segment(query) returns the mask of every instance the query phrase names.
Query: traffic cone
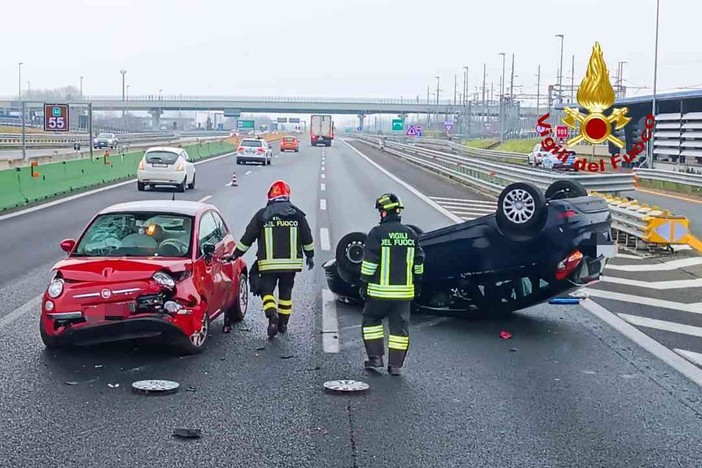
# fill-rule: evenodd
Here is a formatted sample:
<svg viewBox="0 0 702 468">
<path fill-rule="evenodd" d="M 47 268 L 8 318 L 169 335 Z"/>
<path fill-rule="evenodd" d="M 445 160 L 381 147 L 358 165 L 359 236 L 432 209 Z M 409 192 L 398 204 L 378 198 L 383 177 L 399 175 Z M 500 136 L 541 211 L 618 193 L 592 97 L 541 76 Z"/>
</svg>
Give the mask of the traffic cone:
<svg viewBox="0 0 702 468">
<path fill-rule="evenodd" d="M 231 186 L 235 187 L 238 186 L 237 181 L 237 177 L 235 171 L 232 176 L 231 185 Z"/>
</svg>

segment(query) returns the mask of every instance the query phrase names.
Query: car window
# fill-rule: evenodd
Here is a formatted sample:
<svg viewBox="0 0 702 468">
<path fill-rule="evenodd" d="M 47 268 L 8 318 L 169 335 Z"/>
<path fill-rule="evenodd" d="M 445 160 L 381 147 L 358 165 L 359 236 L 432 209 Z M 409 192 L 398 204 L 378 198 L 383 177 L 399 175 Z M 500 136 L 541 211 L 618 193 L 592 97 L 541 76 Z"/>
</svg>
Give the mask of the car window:
<svg viewBox="0 0 702 468">
<path fill-rule="evenodd" d="M 177 153 L 165 151 L 154 151 L 146 153 L 146 162 L 152 164 L 150 163 L 163 164 L 174 164 L 180 156 Z"/>
<path fill-rule="evenodd" d="M 98 216 L 85 231 L 78 244 L 73 256 L 89 257 L 189 257 L 192 234 L 192 218 L 186 216 L 148 212 L 135 212 L 133 213 L 111 213 Z"/>
<path fill-rule="evenodd" d="M 240 146 L 245 147 L 262 147 L 263 145 L 261 141 L 262 140 L 242 140 L 240 144 Z"/>
<path fill-rule="evenodd" d="M 285 137 L 283 140 L 286 142 L 295 142 L 296 139 L 293 137 Z"/>
<path fill-rule="evenodd" d="M 214 217 L 215 223 L 216 224 L 219 231 L 219 239 L 221 240 L 229 234 L 229 231 L 226 225 L 226 224 L 220 215 L 216 212 L 211 212 L 212 216 Z"/>
<path fill-rule="evenodd" d="M 182 154 L 186 161 L 190 161 L 190 157 L 188 153 L 184 150 L 182 153 Z"/>
<path fill-rule="evenodd" d="M 215 245 L 222 240 L 217 224 L 211 212 L 207 212 L 201 217 L 198 235 L 199 252 L 201 256 L 205 253 L 203 251 L 203 246 L 207 244 Z"/>
</svg>

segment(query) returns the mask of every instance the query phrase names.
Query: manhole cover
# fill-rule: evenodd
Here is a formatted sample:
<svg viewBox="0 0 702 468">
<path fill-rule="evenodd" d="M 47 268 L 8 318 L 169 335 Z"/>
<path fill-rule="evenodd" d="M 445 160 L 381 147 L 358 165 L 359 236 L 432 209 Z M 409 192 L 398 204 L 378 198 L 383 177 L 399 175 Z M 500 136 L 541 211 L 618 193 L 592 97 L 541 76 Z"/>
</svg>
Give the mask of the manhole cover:
<svg viewBox="0 0 702 468">
<path fill-rule="evenodd" d="M 369 389 L 369 385 L 364 382 L 352 380 L 337 380 L 333 381 L 328 381 L 324 383 L 324 388 L 331 391 L 342 392 L 355 392 L 364 391 Z"/>
<path fill-rule="evenodd" d="M 143 394 L 148 394 L 169 395 L 177 392 L 180 386 L 178 382 L 163 380 L 143 380 L 141 381 L 137 381 L 132 384 L 133 391 Z"/>
</svg>

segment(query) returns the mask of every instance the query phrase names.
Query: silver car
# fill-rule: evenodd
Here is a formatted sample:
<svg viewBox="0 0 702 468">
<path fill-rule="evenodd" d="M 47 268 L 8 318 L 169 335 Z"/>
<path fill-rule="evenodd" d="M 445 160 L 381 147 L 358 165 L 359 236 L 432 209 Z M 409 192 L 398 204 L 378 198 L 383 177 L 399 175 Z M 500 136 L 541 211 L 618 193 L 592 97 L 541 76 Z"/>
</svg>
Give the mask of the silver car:
<svg viewBox="0 0 702 468">
<path fill-rule="evenodd" d="M 236 162 L 238 165 L 252 162 L 262 165 L 270 165 L 271 163 L 273 153 L 271 148 L 266 140 L 257 138 L 246 138 L 241 140 L 237 149 L 236 156 Z"/>
</svg>

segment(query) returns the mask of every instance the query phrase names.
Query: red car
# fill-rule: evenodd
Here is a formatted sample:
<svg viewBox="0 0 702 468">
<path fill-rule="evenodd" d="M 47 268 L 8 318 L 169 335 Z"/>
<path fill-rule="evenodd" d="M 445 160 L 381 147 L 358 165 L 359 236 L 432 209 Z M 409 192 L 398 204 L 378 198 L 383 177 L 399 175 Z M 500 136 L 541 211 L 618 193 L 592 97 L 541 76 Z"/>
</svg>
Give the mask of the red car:
<svg viewBox="0 0 702 468">
<path fill-rule="evenodd" d="M 200 353 L 206 343 L 211 324 L 220 314 L 227 313 L 232 322 L 242 320 L 247 310 L 248 300 L 248 269 L 242 258 L 232 262 L 222 261 L 223 257 L 233 252 L 236 243 L 217 208 L 211 205 L 186 201 L 153 200 L 119 204 L 106 208 L 96 215 L 77 241 L 68 239 L 61 242 L 61 248 L 69 255 L 53 267 L 53 277 L 43 297 L 40 330 L 43 343 L 50 348 L 65 345 L 82 345 L 138 338 L 164 337 L 178 345 L 188 354 Z"/>
<path fill-rule="evenodd" d="M 281 152 L 290 151 L 299 152 L 299 141 L 297 137 L 291 136 L 286 136 L 281 140 L 280 147 Z"/>
</svg>

